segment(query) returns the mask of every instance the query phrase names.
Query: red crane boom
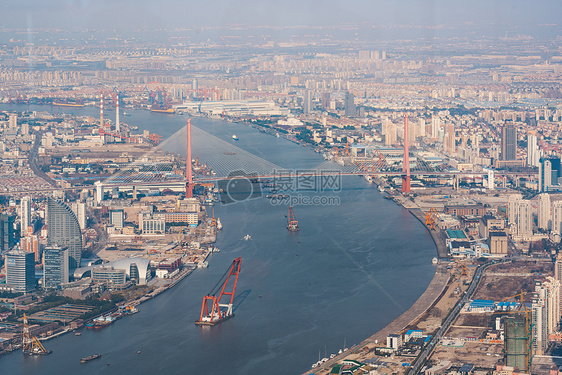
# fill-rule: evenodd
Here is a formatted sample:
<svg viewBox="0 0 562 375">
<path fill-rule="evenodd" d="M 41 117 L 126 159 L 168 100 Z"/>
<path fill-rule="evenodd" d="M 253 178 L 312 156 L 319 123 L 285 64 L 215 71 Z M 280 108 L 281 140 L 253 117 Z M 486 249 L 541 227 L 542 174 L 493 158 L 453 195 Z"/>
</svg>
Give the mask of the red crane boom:
<svg viewBox="0 0 562 375">
<path fill-rule="evenodd" d="M 241 264 L 241 257 L 235 258 L 227 271 L 215 286 L 211 292 L 211 293 L 204 297 L 200 317 L 195 323 L 197 325 L 208 325 L 212 326 L 218 324 L 234 315 L 232 309 L 234 296 Z M 221 303 L 223 296 L 230 296 L 228 303 Z M 224 280 L 219 296 L 217 298 L 218 287 L 222 281 Z M 229 287 L 229 283 L 232 275 L 234 278 L 232 288 Z"/>
</svg>

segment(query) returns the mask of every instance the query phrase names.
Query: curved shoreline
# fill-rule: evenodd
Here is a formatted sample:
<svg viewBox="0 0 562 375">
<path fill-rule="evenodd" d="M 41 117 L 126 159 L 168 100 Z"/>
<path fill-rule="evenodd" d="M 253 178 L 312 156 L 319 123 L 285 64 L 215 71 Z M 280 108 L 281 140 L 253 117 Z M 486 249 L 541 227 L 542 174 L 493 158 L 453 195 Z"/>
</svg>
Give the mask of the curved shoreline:
<svg viewBox="0 0 562 375">
<path fill-rule="evenodd" d="M 339 361 L 354 353 L 359 353 L 367 344 L 378 344 L 385 342 L 386 338 L 389 334 L 396 333 L 403 331 L 406 327 L 415 322 L 427 312 L 432 307 L 436 304 L 443 294 L 449 282 L 450 276 L 445 266 L 441 265 L 437 265 L 434 275 L 426 289 L 418 299 L 413 303 L 411 307 L 384 327 L 347 351 L 331 359 L 318 368 L 313 370 L 314 373 L 327 367 L 334 365 Z M 419 209 L 408 209 L 408 211 L 422 223 L 433 239 L 439 257 L 446 257 L 447 251 L 445 243 L 438 234 L 440 232 L 433 232 L 426 227 L 423 221 L 423 212 Z M 303 373 L 303 375 L 311 374 L 310 370 Z"/>
</svg>

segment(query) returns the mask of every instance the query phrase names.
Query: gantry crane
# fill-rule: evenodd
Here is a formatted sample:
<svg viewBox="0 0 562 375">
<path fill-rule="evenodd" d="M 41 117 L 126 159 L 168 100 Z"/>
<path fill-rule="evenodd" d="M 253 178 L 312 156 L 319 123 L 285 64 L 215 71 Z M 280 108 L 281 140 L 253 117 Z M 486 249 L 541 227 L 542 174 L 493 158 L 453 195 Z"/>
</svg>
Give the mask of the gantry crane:
<svg viewBox="0 0 562 375">
<path fill-rule="evenodd" d="M 23 319 L 23 336 L 22 343 L 23 353 L 30 356 L 37 355 L 47 355 L 52 352 L 47 350 L 44 347 L 35 336 L 31 337 L 29 332 L 29 328 L 28 321 L 26 314 L 24 312 Z"/>
<path fill-rule="evenodd" d="M 234 260 L 229 268 L 213 289 L 203 300 L 200 317 L 195 323 L 197 325 L 204 325 L 213 326 L 220 323 L 225 320 L 234 316 L 233 309 L 233 299 L 237 284 L 241 263 L 241 257 L 239 257 Z M 221 303 L 221 301 L 224 296 L 230 296 L 228 303 Z M 216 295 L 223 280 L 224 282 L 217 298 Z M 230 290 L 229 283 L 232 276 L 234 279 Z"/>
<path fill-rule="evenodd" d="M 428 213 L 426 213 L 425 218 L 425 225 L 429 227 L 430 231 L 431 229 L 436 230 L 436 229 L 435 225 L 437 220 L 439 219 L 439 215 L 436 210 L 432 207 Z"/>
</svg>

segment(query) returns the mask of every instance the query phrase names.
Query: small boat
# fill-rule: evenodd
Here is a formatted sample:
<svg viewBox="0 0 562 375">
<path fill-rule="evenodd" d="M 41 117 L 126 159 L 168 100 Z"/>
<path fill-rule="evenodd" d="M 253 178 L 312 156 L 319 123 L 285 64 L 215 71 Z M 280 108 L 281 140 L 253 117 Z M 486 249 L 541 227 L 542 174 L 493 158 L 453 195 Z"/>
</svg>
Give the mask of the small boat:
<svg viewBox="0 0 562 375">
<path fill-rule="evenodd" d="M 92 360 L 96 359 L 101 358 L 101 354 L 95 354 L 87 357 L 81 358 L 80 362 L 82 363 L 86 363 Z"/>
<path fill-rule="evenodd" d="M 76 332 L 75 335 L 75 336 L 79 336 L 82 334 L 80 332 Z"/>
<path fill-rule="evenodd" d="M 234 134 L 233 136 L 232 134 L 232 139 L 236 141 L 240 139 Z"/>
<path fill-rule="evenodd" d="M 217 222 L 216 226 L 218 230 L 221 230 L 222 228 L 222 224 L 219 217 L 218 219 L 217 217 Z"/>
<path fill-rule="evenodd" d="M 242 238 L 246 241 L 251 240 L 251 236 L 248 234 L 246 235 Z"/>
</svg>

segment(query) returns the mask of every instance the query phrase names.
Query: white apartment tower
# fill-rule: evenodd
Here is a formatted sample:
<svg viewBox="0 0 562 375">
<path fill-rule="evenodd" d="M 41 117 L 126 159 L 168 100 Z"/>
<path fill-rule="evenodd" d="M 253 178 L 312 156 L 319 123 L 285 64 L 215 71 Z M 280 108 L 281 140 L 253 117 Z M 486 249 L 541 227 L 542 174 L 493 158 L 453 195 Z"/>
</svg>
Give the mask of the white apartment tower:
<svg viewBox="0 0 562 375">
<path fill-rule="evenodd" d="M 535 355 L 543 355 L 549 343 L 549 335 L 555 332 L 558 326 L 560 317 L 560 282 L 554 278 L 549 276 L 545 281 L 536 281 L 535 288 L 535 292 L 533 295 L 532 308 L 533 330 Z"/>
<path fill-rule="evenodd" d="M 551 208 L 550 195 L 546 193 L 539 194 L 539 201 L 538 222 L 538 226 L 540 229 L 547 230 L 549 229 L 549 225 L 551 218 Z"/>
<path fill-rule="evenodd" d="M 530 200 L 520 200 L 517 204 L 517 232 L 518 236 L 523 237 L 529 237 L 533 235 L 532 218 L 532 208 Z"/>
<path fill-rule="evenodd" d="M 528 133 L 527 146 L 527 166 L 538 167 L 540 163 L 540 153 L 538 145 L 537 140 L 536 132 L 532 131 Z"/>
<path fill-rule="evenodd" d="M 552 221 L 551 230 L 553 234 L 558 234 L 558 235 L 562 234 L 562 201 L 557 201 L 553 203 L 552 208 Z"/>
<path fill-rule="evenodd" d="M 25 237 L 27 233 L 27 229 L 31 224 L 31 197 L 27 196 L 21 199 L 21 237 Z"/>
</svg>

